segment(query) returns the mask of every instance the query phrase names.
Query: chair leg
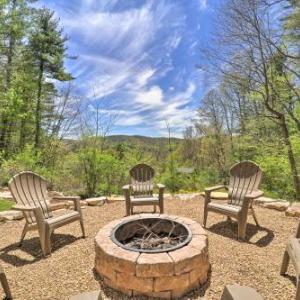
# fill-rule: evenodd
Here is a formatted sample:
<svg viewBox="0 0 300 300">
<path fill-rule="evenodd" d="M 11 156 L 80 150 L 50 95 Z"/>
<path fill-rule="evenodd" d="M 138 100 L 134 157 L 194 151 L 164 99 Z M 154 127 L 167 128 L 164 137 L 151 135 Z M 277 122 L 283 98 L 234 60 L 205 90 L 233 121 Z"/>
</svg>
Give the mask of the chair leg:
<svg viewBox="0 0 300 300">
<path fill-rule="evenodd" d="M 261 227 L 260 226 L 258 222 L 254 208 L 251 206 L 251 209 L 253 217 L 257 227 Z"/>
<path fill-rule="evenodd" d="M 238 220 L 238 239 L 244 240 L 246 235 L 246 232 L 247 220 L 243 221 L 244 220 Z"/>
<path fill-rule="evenodd" d="M 126 202 L 126 216 L 130 216 L 131 212 L 131 207 L 130 202 L 129 204 L 127 200 Z"/>
<path fill-rule="evenodd" d="M 164 204 L 162 200 L 159 204 L 160 213 L 163 214 L 164 212 Z"/>
<path fill-rule="evenodd" d="M 297 284 L 296 289 L 297 287 L 296 294 L 295 300 L 296 298 L 296 300 L 300 300 L 300 283 L 299 285 L 300 277 L 299 279 L 300 275 L 298 275 L 297 280 Z"/>
<path fill-rule="evenodd" d="M 26 222 L 22 231 L 21 237 L 18 245 L 20 247 L 21 246 L 27 232 L 28 228 L 28 226 Z"/>
<path fill-rule="evenodd" d="M 288 252 L 285 250 L 283 257 L 280 273 L 280 275 L 284 275 L 287 271 L 288 266 L 289 264 L 290 258 Z"/>
<path fill-rule="evenodd" d="M 50 230 L 49 226 L 46 226 L 45 235 L 44 244 L 44 248 L 43 252 L 44 256 L 47 256 L 51 254 L 51 235 L 52 231 Z"/>
<path fill-rule="evenodd" d="M 0 273 L 0 281 L 4 291 L 7 300 L 12 299 L 12 295 L 7 281 L 6 275 L 4 273 Z"/>
<path fill-rule="evenodd" d="M 80 224 L 82 232 L 82 237 L 85 238 L 86 237 L 85 232 L 85 230 L 83 220 L 81 217 L 79 221 L 80 221 Z"/>
<path fill-rule="evenodd" d="M 206 228 L 207 219 L 208 213 L 207 209 L 204 209 L 203 225 L 204 228 Z"/>
</svg>

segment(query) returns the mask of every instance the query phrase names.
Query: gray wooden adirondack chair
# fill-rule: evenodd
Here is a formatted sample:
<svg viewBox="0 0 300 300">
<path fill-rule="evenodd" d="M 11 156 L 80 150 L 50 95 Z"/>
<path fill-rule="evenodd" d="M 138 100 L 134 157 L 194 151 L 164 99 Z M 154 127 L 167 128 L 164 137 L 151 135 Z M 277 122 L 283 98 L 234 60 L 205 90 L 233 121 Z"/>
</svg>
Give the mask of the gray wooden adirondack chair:
<svg viewBox="0 0 300 300">
<path fill-rule="evenodd" d="M 25 171 L 17 174 L 9 181 L 8 185 L 13 197 L 17 204 L 13 209 L 23 212 L 26 222 L 21 235 L 20 246 L 28 230 L 38 230 L 42 251 L 45 256 L 51 254 L 51 240 L 50 242 L 51 235 L 55 229 L 75 221 L 79 221 L 81 226 L 83 237 L 85 236 L 84 226 L 80 204 L 79 197 L 67 196 L 57 197 L 51 198 L 57 200 L 73 200 L 75 210 L 71 211 L 59 216 L 54 216 L 50 210 L 48 205 L 50 199 L 47 192 L 47 184 L 46 180 L 37 174 L 29 171 Z"/>
<path fill-rule="evenodd" d="M 12 295 L 8 284 L 6 276 L 3 269 L 0 264 L 0 281 L 6 297 L 4 298 L 8 300 L 12 299 Z"/>
<path fill-rule="evenodd" d="M 155 186 L 153 182 L 153 178 L 155 174 L 155 172 L 153 168 L 146 164 L 139 164 L 130 169 L 131 184 L 123 186 L 124 193 L 126 202 L 126 214 L 129 215 L 133 213 L 133 206 L 149 205 L 153 205 L 155 211 L 158 205 L 160 209 L 160 213 L 163 213 L 164 209 L 163 197 L 164 191 L 165 186 L 161 184 L 155 184 L 159 191 L 158 197 L 153 197 L 153 190 Z"/>
<path fill-rule="evenodd" d="M 295 300 L 300 300 L 300 223 L 299 221 L 297 231 L 295 237 L 291 238 L 290 239 L 287 244 L 286 247 L 283 257 L 280 273 L 282 275 L 286 275 L 288 268 L 289 263 L 291 259 L 291 261 L 295 269 L 296 275 L 296 282 L 297 286 L 296 291 L 296 295 Z"/>
<path fill-rule="evenodd" d="M 249 209 L 253 216 L 257 226 L 259 226 L 252 203 L 254 199 L 263 195 L 263 192 L 258 189 L 262 178 L 262 172 L 259 166 L 250 161 L 243 161 L 232 166 L 230 170 L 230 181 L 228 187 L 223 185 L 213 187 L 205 189 L 204 221 L 204 227 L 206 227 L 207 217 L 209 211 L 215 212 L 221 214 L 237 219 L 238 223 L 238 238 L 244 239 L 246 234 L 246 230 L 247 218 Z M 214 191 L 225 187 L 228 191 L 228 203 L 222 203 L 211 202 L 211 193 Z"/>
</svg>

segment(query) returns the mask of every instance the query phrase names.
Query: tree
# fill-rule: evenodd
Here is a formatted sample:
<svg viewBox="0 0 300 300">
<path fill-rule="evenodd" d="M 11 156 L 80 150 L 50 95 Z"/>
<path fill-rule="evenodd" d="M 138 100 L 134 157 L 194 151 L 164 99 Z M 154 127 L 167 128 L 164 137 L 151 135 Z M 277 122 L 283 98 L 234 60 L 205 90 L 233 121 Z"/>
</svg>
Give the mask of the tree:
<svg viewBox="0 0 300 300">
<path fill-rule="evenodd" d="M 66 58 L 70 58 L 66 53 L 66 45 L 67 37 L 63 36 L 63 29 L 59 27 L 59 21 L 53 17 L 54 13 L 48 9 L 44 8 L 36 12 L 36 23 L 29 37 L 29 48 L 32 55 L 33 63 L 37 76 L 36 85 L 37 83 L 37 92 L 35 110 L 35 146 L 37 149 L 40 145 L 43 113 L 52 108 L 51 95 L 55 93 L 55 88 L 52 82 L 53 80 L 62 81 L 69 81 L 73 79 L 70 73 L 65 70 L 64 61 Z"/>
<path fill-rule="evenodd" d="M 277 124 L 281 131 L 281 135 L 284 141 L 286 147 L 293 179 L 296 199 L 300 199 L 300 182 L 298 176 L 297 164 L 290 137 L 289 119 L 293 114 L 294 118 L 293 121 L 297 121 L 297 117 L 294 113 L 294 102 L 300 100 L 297 96 L 297 89 L 293 89 L 293 96 L 288 90 L 293 84 L 292 78 L 288 76 L 287 61 L 288 55 L 279 49 L 284 49 L 283 44 L 282 31 L 275 26 L 271 27 L 271 13 L 270 6 L 266 5 L 266 1 L 255 0 L 251 1 L 231 0 L 226 2 L 220 14 L 222 22 L 219 26 L 218 41 L 218 47 L 204 52 L 208 60 L 210 67 L 214 72 L 222 76 L 228 85 L 238 85 L 241 92 L 245 91 L 249 98 L 260 105 L 256 107 L 256 114 L 270 119 Z"/>
<path fill-rule="evenodd" d="M 20 84 L 17 71 L 18 65 L 22 64 L 22 49 L 24 48 L 24 44 L 23 40 L 30 25 L 29 17 L 31 10 L 28 5 L 35 1 L 25 0 L 2 0 L 0 3 L 0 46 L 1 70 L 2 76 L 0 86 L 1 105 L 0 112 L 1 121 L 0 130 L 0 150 L 7 151 L 7 149 L 10 145 L 13 126 L 16 115 L 12 114 L 17 112 L 15 107 L 22 101 L 19 97 L 15 90 Z"/>
</svg>

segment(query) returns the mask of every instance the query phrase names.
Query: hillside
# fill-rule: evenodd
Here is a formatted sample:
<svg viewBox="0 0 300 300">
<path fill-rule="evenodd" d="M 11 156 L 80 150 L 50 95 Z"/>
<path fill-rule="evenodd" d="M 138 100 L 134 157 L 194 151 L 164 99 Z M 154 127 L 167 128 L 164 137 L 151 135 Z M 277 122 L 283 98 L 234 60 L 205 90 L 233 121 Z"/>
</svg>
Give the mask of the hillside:
<svg viewBox="0 0 300 300">
<path fill-rule="evenodd" d="M 120 143 L 139 144 L 167 144 L 168 142 L 168 138 L 164 137 L 152 137 L 136 135 L 111 135 L 106 137 L 107 140 L 112 143 Z M 173 138 L 172 136 L 171 141 L 172 143 L 179 144 L 182 140 L 183 139 L 177 138 Z"/>
</svg>

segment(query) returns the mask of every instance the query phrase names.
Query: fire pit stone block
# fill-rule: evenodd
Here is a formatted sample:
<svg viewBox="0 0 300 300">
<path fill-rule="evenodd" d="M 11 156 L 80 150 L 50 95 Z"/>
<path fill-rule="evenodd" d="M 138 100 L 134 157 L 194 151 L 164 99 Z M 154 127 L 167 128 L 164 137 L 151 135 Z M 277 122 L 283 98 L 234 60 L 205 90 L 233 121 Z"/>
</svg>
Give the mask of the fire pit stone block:
<svg viewBox="0 0 300 300">
<path fill-rule="evenodd" d="M 141 253 L 137 261 L 136 270 L 136 275 L 139 277 L 153 277 L 170 276 L 174 274 L 174 264 L 171 258 L 168 254 L 169 253 L 163 252 L 165 253 Z"/>
<path fill-rule="evenodd" d="M 196 221 L 176 216 L 153 214 L 146 216 L 150 218 L 157 216 L 183 223 L 188 226 L 192 233 L 192 238 L 190 242 L 182 247 L 169 252 L 153 253 L 142 253 L 121 248 L 114 243 L 111 238 L 112 232 L 117 225 L 128 220 L 133 220 L 146 217 L 142 214 L 123 218 L 112 222 L 102 228 L 95 237 L 95 249 L 96 253 L 95 264 L 95 271 L 102 277 L 105 284 L 129 296 L 135 296 L 142 295 L 166 299 L 172 299 L 180 297 L 192 290 L 198 288 L 207 281 L 208 273 L 210 269 L 210 265 L 208 255 L 208 243 L 206 231 Z"/>
</svg>

